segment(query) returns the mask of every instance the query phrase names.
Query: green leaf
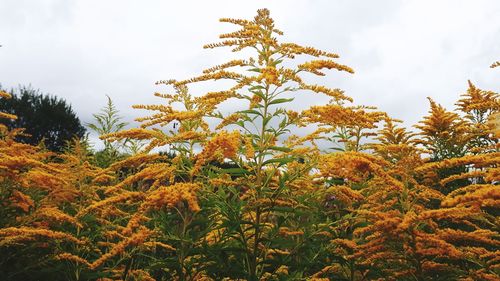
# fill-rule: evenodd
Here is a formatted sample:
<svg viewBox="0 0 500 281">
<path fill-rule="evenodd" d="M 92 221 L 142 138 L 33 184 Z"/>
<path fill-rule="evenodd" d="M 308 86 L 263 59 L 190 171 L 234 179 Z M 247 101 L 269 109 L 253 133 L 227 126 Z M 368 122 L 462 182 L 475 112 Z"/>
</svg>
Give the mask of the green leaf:
<svg viewBox="0 0 500 281">
<path fill-rule="evenodd" d="M 235 175 L 239 175 L 250 174 L 250 172 L 245 169 L 241 168 L 227 168 L 225 169 L 221 169 L 222 173 L 225 173 Z"/>
<path fill-rule="evenodd" d="M 284 60 L 281 59 L 279 60 L 274 61 L 269 65 L 275 66 L 279 64 Z"/>
<path fill-rule="evenodd" d="M 277 151 L 286 152 L 290 152 L 291 150 L 290 148 L 277 146 L 271 146 L 273 147 L 269 147 L 269 149 Z"/>
<path fill-rule="evenodd" d="M 249 91 L 260 90 L 266 89 L 264 88 L 266 87 L 259 85 L 255 85 L 257 86 L 253 86 L 249 88 Z"/>
<path fill-rule="evenodd" d="M 273 163 L 278 163 L 279 165 L 280 166 L 293 161 L 296 159 L 290 157 L 286 157 L 284 158 L 277 158 L 271 159 L 264 161 L 263 165 L 265 165 Z"/>
<path fill-rule="evenodd" d="M 263 119 L 263 126 L 266 126 L 269 121 L 274 117 L 272 116 L 267 116 L 267 117 Z"/>
<path fill-rule="evenodd" d="M 241 127 L 245 127 L 244 122 L 245 124 L 245 122 L 241 120 L 237 122 L 235 122 L 235 124 L 240 126 Z"/>
<path fill-rule="evenodd" d="M 262 116 L 262 115 L 259 111 L 255 110 L 250 109 L 252 110 L 247 110 L 239 111 L 238 113 L 254 114 L 257 115 Z"/>
<path fill-rule="evenodd" d="M 249 71 L 256 72 L 260 73 L 261 71 L 261 69 L 259 68 L 251 68 L 247 70 Z"/>
<path fill-rule="evenodd" d="M 252 93 L 258 96 L 263 100 L 265 100 L 265 96 L 263 92 L 261 91 L 251 91 Z"/>
<path fill-rule="evenodd" d="M 283 103 L 290 102 L 294 100 L 294 98 L 281 98 L 273 100 L 267 105 L 271 105 Z"/>
</svg>

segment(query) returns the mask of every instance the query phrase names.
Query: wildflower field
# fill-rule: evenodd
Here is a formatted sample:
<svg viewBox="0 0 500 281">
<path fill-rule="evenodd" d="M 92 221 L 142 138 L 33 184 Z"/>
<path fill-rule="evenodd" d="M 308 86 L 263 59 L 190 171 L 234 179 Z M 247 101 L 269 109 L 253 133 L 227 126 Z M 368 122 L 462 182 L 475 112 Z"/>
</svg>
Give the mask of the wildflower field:
<svg viewBox="0 0 500 281">
<path fill-rule="evenodd" d="M 64 152 L 58 153 L 17 141 L 16 137 L 24 132 L 0 124 L 0 280 L 393 280 L 500 280 L 500 143 L 500 99 L 498 93 L 482 89 L 471 81 L 457 97 L 456 109 L 450 112 L 429 97 L 430 110 L 412 132 L 403 127 L 398 120 L 370 106 L 358 105 L 345 92 L 330 85 L 308 83 L 311 77 L 333 75 L 338 71 L 355 74 L 353 68 L 342 64 L 337 54 L 279 40 L 282 33 L 275 25 L 268 10 L 260 9 L 254 19 L 220 19 L 236 27 L 235 32 L 220 35 L 221 41 L 206 45 L 206 49 L 223 48 L 250 56 L 246 59 L 230 60 L 201 71 L 197 77 L 159 81 L 166 93 L 156 93 L 158 104 L 133 106 L 151 113 L 139 119 L 140 127 L 109 132 L 101 136 L 107 145 L 127 141 L 143 143 L 125 157 L 111 157 L 106 165 L 98 165 L 81 140 L 75 138 Z M 329 96 L 330 102 L 297 111 L 290 110 L 296 95 Z M 213 85 L 217 81 L 229 86 L 205 93 L 189 93 L 189 87 L 195 84 Z M 229 112 L 220 108 L 234 100 L 246 107 L 242 110 Z M 0 118 L 13 119 L 20 117 L 0 112 Z M 500 62 L 493 62 L 490 71 L 499 71 Z M 8 99 L 9 93 L 0 92 L 1 98 Z"/>
</svg>

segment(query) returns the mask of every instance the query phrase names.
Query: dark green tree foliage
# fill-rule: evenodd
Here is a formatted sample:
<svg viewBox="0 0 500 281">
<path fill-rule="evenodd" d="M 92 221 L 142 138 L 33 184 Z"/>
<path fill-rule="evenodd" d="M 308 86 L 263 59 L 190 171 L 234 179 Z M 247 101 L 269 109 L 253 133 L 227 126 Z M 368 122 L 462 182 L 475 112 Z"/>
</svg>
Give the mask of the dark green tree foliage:
<svg viewBox="0 0 500 281">
<path fill-rule="evenodd" d="M 50 150 L 55 151 L 62 151 L 66 142 L 70 140 L 74 137 L 82 138 L 86 131 L 79 119 L 69 104 L 64 100 L 55 96 L 44 94 L 28 86 L 20 86 L 18 89 L 9 91 L 12 96 L 12 99 L 0 99 L 0 111 L 7 112 L 18 116 L 17 120 L 0 120 L 11 129 L 16 128 L 25 128 L 25 135 L 18 136 L 18 140 L 22 142 L 34 145 L 38 144 L 43 140 L 44 145 Z"/>
</svg>

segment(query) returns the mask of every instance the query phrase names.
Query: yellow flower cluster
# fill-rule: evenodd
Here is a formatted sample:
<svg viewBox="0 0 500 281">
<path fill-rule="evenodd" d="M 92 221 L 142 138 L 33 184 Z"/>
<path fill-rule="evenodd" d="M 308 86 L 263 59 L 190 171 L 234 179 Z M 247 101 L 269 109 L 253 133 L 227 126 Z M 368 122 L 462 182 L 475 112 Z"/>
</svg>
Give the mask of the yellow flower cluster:
<svg viewBox="0 0 500 281">
<path fill-rule="evenodd" d="M 280 227 L 279 230 L 279 234 L 283 236 L 299 236 L 304 235 L 304 232 L 300 230 L 296 230 L 296 231 L 291 230 L 287 227 Z"/>
<path fill-rule="evenodd" d="M 144 182 L 142 189 L 147 189 L 154 188 L 166 182 L 174 182 L 174 172 L 177 168 L 167 163 L 153 163 L 136 173 L 127 177 L 123 180 L 117 184 L 109 188 L 105 191 L 107 194 L 111 194 L 126 187 L 139 182 Z M 152 183 L 148 183 L 149 180 Z"/>
<path fill-rule="evenodd" d="M 3 112 L 0 112 L 0 118 L 7 119 L 17 119 L 17 116 L 15 115 Z"/>
<path fill-rule="evenodd" d="M 0 90 L 0 98 L 11 98 L 11 95 L 8 93 L 4 91 Z"/>
<path fill-rule="evenodd" d="M 77 227 L 82 228 L 83 226 L 79 221 L 78 223 L 77 219 L 63 212 L 57 208 L 53 207 L 44 207 L 37 210 L 38 214 L 38 217 L 42 218 L 45 220 L 50 221 L 48 222 L 53 221 L 59 224 L 64 223 L 69 223 Z"/>
<path fill-rule="evenodd" d="M 421 130 L 423 137 L 414 141 L 419 144 L 421 144 L 425 147 L 429 148 L 430 152 L 436 154 L 440 153 L 437 149 L 432 147 L 435 138 L 439 138 L 450 146 L 454 146 L 459 149 L 467 142 L 469 141 L 469 134 L 467 134 L 469 127 L 466 122 L 459 118 L 458 114 L 444 110 L 446 109 L 429 98 L 431 108 L 429 117 L 427 116 L 417 125 L 415 127 Z"/>
<path fill-rule="evenodd" d="M 261 78 L 265 80 L 267 84 L 274 84 L 279 86 L 280 85 L 279 78 L 279 71 L 273 66 L 269 66 L 261 70 Z"/>
<path fill-rule="evenodd" d="M 331 89 L 324 86 L 318 85 L 309 85 L 304 83 L 300 83 L 301 89 L 310 90 L 317 93 L 322 93 L 327 95 L 338 101 L 342 100 L 353 101 L 350 97 L 346 96 L 342 90 L 338 89 Z"/>
<path fill-rule="evenodd" d="M 84 265 L 88 267 L 91 267 L 91 264 L 86 260 L 78 256 L 68 253 L 63 253 L 55 256 L 55 259 L 58 260 L 63 260 L 75 262 L 75 263 Z"/>
<path fill-rule="evenodd" d="M 231 124 L 233 124 L 237 122 L 242 116 L 240 113 L 234 113 L 224 118 L 221 123 L 218 124 L 216 128 L 218 130 L 223 128 Z"/>
<path fill-rule="evenodd" d="M 331 104 L 323 106 L 314 106 L 307 110 L 303 113 L 309 122 L 316 122 L 334 127 L 349 127 L 376 128 L 375 124 L 384 118 L 385 118 L 386 114 L 382 112 L 374 112 L 366 111 L 362 108 L 358 107 L 345 107 L 340 105 Z"/>
<path fill-rule="evenodd" d="M 175 207 L 182 202 L 186 202 L 189 208 L 192 212 L 196 212 L 200 210 L 200 208 L 197 201 L 196 192 L 199 188 L 199 185 L 190 183 L 178 183 L 168 186 L 162 186 L 155 190 L 150 193 L 146 198 L 144 202 L 141 207 L 142 210 L 157 209 L 168 207 L 170 208 Z"/>
<path fill-rule="evenodd" d="M 238 66 L 247 66 L 248 64 L 249 63 L 244 60 L 232 60 L 232 61 L 219 65 L 215 66 L 205 70 L 202 72 L 206 74 L 222 70 L 228 68 Z"/>
<path fill-rule="evenodd" d="M 78 212 L 77 217 L 80 217 L 92 211 L 97 210 L 102 210 L 102 208 L 108 207 L 118 203 L 126 202 L 129 200 L 133 200 L 145 198 L 145 195 L 141 192 L 135 192 L 127 191 L 129 192 L 124 192 L 114 196 L 108 198 L 103 200 L 97 201 L 93 204 L 85 208 Z"/>
<path fill-rule="evenodd" d="M 244 138 L 245 151 L 245 155 L 248 160 L 253 159 L 255 156 L 255 151 L 252 140 L 251 138 L 247 136 L 247 137 Z"/>
<path fill-rule="evenodd" d="M 31 207 L 34 207 L 34 202 L 31 198 L 31 197 L 17 190 L 13 190 L 12 194 L 10 198 L 9 197 L 10 205 L 14 207 L 19 208 L 25 212 L 29 211 Z"/>
<path fill-rule="evenodd" d="M 500 111 L 500 95 L 492 91 L 485 91 L 478 88 L 469 80 L 468 82 L 469 86 L 466 93 L 462 95 L 462 98 L 458 100 L 456 104 L 462 112 L 469 113 L 472 111 L 490 111 L 488 110 L 496 111 Z"/>
<path fill-rule="evenodd" d="M 0 229 L 0 246 L 5 246 L 11 244 L 16 244 L 26 242 L 30 242 L 30 243 L 38 238 L 43 238 L 48 239 L 48 241 L 54 240 L 59 241 L 67 241 L 72 242 L 76 244 L 82 244 L 83 242 L 71 235 L 63 232 L 40 228 L 24 227 L 8 227 Z"/>
<path fill-rule="evenodd" d="M 0 120 L 1 118 L 6 119 L 17 119 L 17 116 L 15 115 L 3 112 L 0 112 Z M 0 98 L 7 98 L 7 99 L 11 98 L 11 95 L 8 93 L 4 91 L 0 90 Z"/>
<path fill-rule="evenodd" d="M 147 238 L 152 234 L 152 231 L 146 228 L 141 228 L 138 232 L 123 240 L 118 243 L 111 248 L 111 250 L 90 264 L 90 269 L 96 269 L 102 265 L 111 258 L 124 252 L 127 247 L 132 246 L 136 246 L 144 243 Z"/>
<path fill-rule="evenodd" d="M 233 159 L 236 157 L 241 144 L 241 137 L 239 131 L 234 131 L 230 133 L 226 131 L 222 131 L 216 135 L 209 140 L 205 145 L 202 151 L 196 157 L 196 164 L 193 170 L 195 172 L 199 170 L 204 164 L 209 162 L 215 160 L 222 162 L 226 159 Z"/>
<path fill-rule="evenodd" d="M 204 74 L 200 76 L 178 82 L 178 84 L 187 84 L 205 81 L 212 80 L 229 79 L 234 80 L 239 79 L 244 77 L 244 76 L 238 73 L 221 70 L 216 72 Z"/>
<path fill-rule="evenodd" d="M 145 241 L 144 246 L 152 248 L 159 247 L 170 251 L 174 251 L 177 250 L 173 247 L 167 244 L 160 242 L 156 241 L 152 241 L 150 242 L 146 242 Z"/>
<path fill-rule="evenodd" d="M 355 152 L 345 152 L 347 153 L 328 155 L 322 156 L 321 162 L 318 167 L 320 171 L 321 176 L 326 177 L 342 178 L 354 182 L 363 182 L 368 178 L 374 176 L 391 185 L 392 188 L 397 190 L 402 188 L 402 183 L 390 175 L 383 167 L 387 165 L 384 160 L 375 158 L 366 154 Z"/>
<path fill-rule="evenodd" d="M 321 76 L 326 75 L 318 70 L 325 68 L 330 69 L 335 69 L 339 71 L 345 71 L 350 73 L 354 73 L 353 69 L 347 66 L 343 65 L 337 63 L 332 60 L 314 60 L 298 65 L 298 69 L 306 71 Z"/>
</svg>

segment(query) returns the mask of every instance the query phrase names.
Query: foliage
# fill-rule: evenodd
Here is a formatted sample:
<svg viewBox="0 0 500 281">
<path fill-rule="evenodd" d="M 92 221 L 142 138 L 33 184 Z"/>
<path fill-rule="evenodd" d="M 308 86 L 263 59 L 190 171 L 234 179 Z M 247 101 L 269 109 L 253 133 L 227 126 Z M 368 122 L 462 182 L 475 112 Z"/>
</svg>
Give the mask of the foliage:
<svg viewBox="0 0 500 281">
<path fill-rule="evenodd" d="M 127 153 L 136 154 L 141 150 L 143 145 L 138 141 L 127 139 L 121 141 L 111 142 L 105 139 L 103 139 L 104 147 L 102 150 L 95 152 L 95 163 L 100 167 L 107 167 L 117 161 L 126 157 Z M 107 96 L 107 105 L 101 109 L 99 113 L 93 114 L 94 120 L 95 123 L 88 123 L 85 125 L 100 136 L 117 132 L 123 129 L 129 124 L 121 120 L 123 120 L 110 97 Z"/>
<path fill-rule="evenodd" d="M 343 91 L 305 82 L 307 75 L 323 76 L 324 68 L 353 73 L 353 69 L 335 62 L 339 55 L 291 43 L 281 43 L 278 39 L 282 32 L 276 29 L 268 10 L 262 9 L 253 20 L 221 19 L 240 27 L 237 31 L 221 35 L 222 42 L 206 45 L 207 48 L 228 47 L 251 57 L 233 60 L 210 68 L 194 79 L 158 81 L 174 92 L 154 94 L 165 101 L 158 105 L 138 105 L 133 107 L 150 111 L 151 115 L 138 119 L 141 127 L 124 130 L 110 99 L 106 108 L 95 116 L 98 123 L 93 126 L 110 149 L 132 139 L 146 143 L 140 152 L 121 158 L 113 158 L 105 165 L 97 166 L 84 145 L 76 139 L 64 153 L 54 153 L 14 140 L 19 131 L 1 127 L 0 150 L 0 213 L 0 268 L 5 280 L 231 280 L 498 280 L 500 274 L 498 217 L 500 209 L 498 129 L 494 121 L 500 110 L 498 93 L 479 89 L 469 81 L 469 88 L 457 103 L 457 111 L 450 112 L 432 100 L 429 113 L 416 127 L 419 131 L 409 132 L 386 114 L 372 107 L 355 105 Z M 287 109 L 296 95 L 327 94 L 331 102 L 297 112 Z M 220 81 L 228 87 L 213 92 L 190 94 L 188 86 L 195 84 Z M 230 100 L 247 107 L 228 114 L 221 109 Z M 293 135 L 297 127 L 314 126 L 314 132 L 305 136 Z M 322 151 L 319 142 L 337 145 L 335 151 Z M 1 118 L 14 119 L 13 115 L 0 113 Z"/>
<path fill-rule="evenodd" d="M 20 86 L 16 91 L 11 89 L 11 93 L 12 98 L 0 100 L 0 110 L 10 114 L 17 115 L 17 119 L 5 119 L 0 121 L 11 129 L 18 128 L 25 128 L 24 134 L 19 134 L 16 136 L 19 141 L 32 145 L 36 145 L 43 141 L 43 143 L 49 150 L 61 152 L 67 141 L 71 141 L 73 137 L 83 138 L 86 129 L 81 125 L 80 121 L 68 103 L 62 99 L 53 96 L 42 94 L 39 90 L 35 90 L 29 87 Z"/>
</svg>

